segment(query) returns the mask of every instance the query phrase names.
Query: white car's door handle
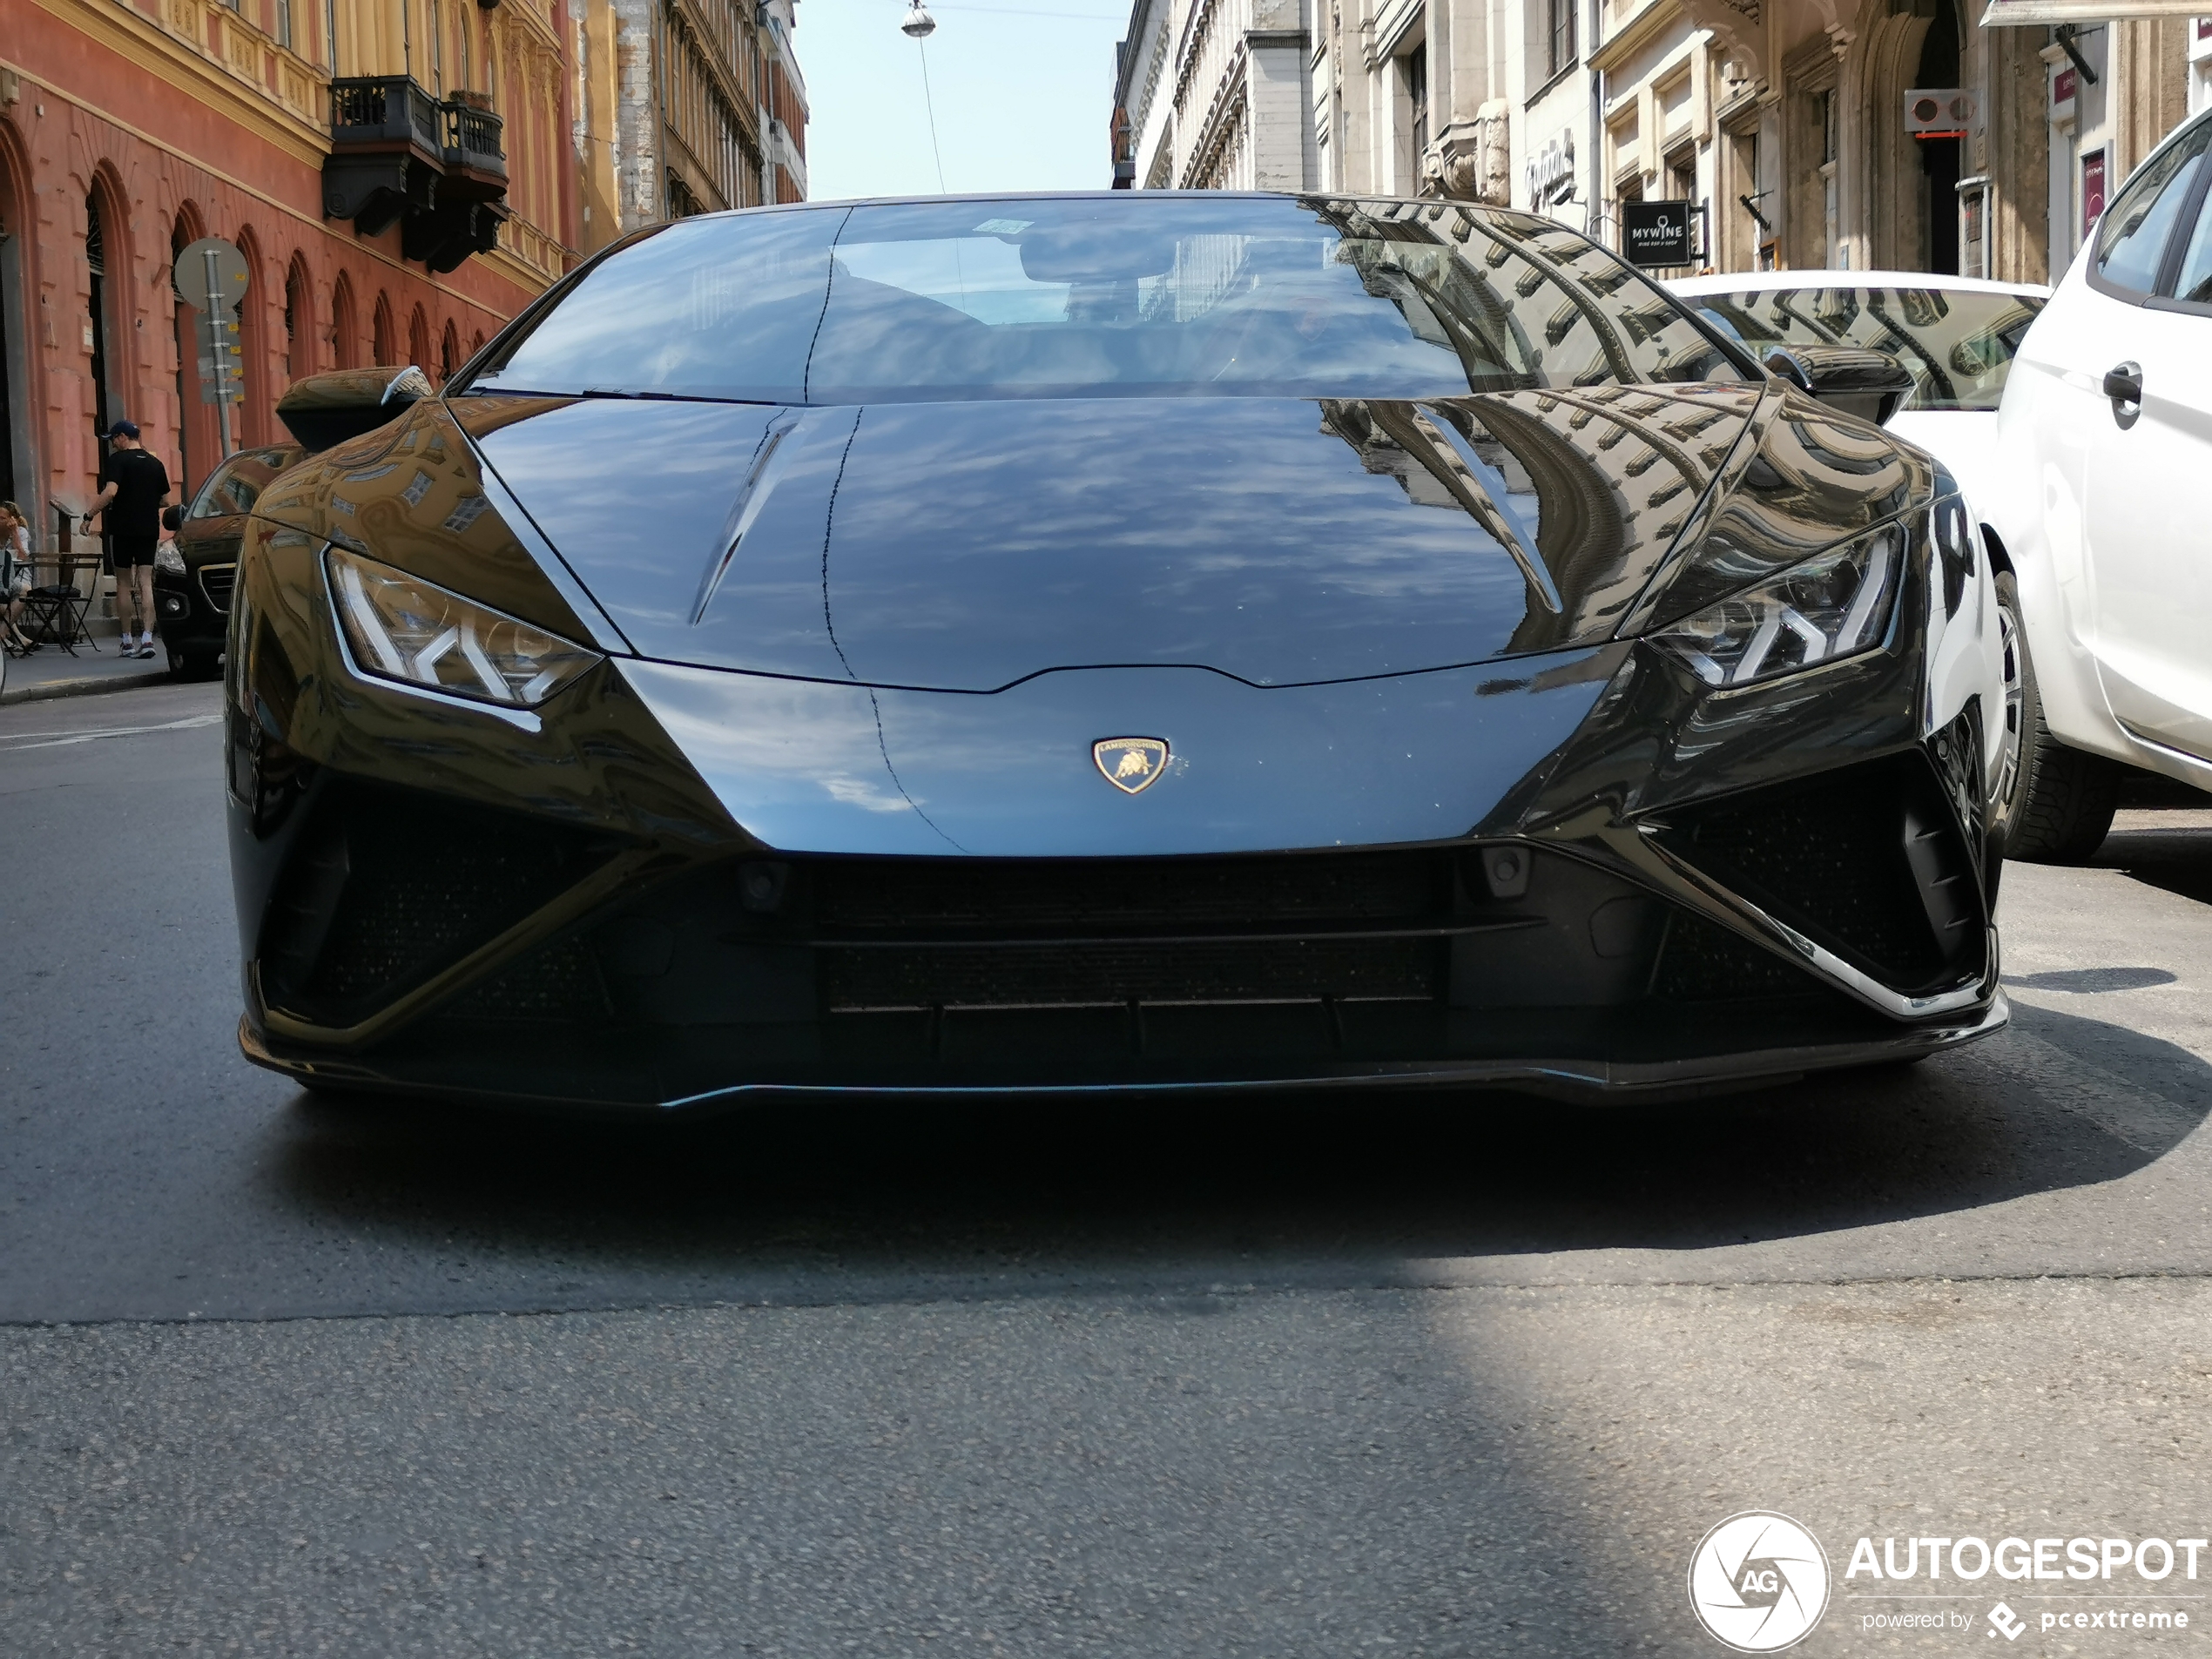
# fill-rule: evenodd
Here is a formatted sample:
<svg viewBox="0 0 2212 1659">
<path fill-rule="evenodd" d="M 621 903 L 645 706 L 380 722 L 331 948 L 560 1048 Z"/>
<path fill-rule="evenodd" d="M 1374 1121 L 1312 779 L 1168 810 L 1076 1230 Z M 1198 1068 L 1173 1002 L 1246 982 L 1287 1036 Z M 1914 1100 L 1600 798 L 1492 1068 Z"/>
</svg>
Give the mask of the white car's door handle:
<svg viewBox="0 0 2212 1659">
<path fill-rule="evenodd" d="M 2114 420 L 2123 430 L 2131 428 L 2140 415 L 2143 390 L 2141 365 L 2133 361 L 2124 361 L 2108 370 L 2103 379 L 2101 391 L 2111 401 Z"/>
</svg>

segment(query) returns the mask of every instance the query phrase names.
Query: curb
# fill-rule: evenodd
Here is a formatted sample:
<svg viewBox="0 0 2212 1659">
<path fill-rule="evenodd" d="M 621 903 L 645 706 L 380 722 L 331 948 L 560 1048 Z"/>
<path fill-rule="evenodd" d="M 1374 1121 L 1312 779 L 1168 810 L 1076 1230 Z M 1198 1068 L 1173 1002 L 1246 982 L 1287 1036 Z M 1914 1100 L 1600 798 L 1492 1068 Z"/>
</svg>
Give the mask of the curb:
<svg viewBox="0 0 2212 1659">
<path fill-rule="evenodd" d="M 165 667 L 138 671 L 41 682 L 0 690 L 0 706 L 87 695 L 92 695 L 173 683 L 170 671 Z"/>
</svg>

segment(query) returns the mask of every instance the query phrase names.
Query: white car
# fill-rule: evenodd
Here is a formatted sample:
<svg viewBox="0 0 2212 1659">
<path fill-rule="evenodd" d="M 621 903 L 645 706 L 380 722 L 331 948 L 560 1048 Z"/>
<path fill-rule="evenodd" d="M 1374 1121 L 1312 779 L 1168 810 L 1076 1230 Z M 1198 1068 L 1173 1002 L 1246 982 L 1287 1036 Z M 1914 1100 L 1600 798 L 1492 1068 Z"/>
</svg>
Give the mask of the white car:
<svg viewBox="0 0 2212 1659">
<path fill-rule="evenodd" d="M 1889 430 L 1929 451 L 1953 475 L 1978 518 L 1995 572 L 2005 673 L 2006 744 L 1992 812 L 2009 855 L 2029 858 L 2052 855 L 2030 802 L 2037 737 L 2033 678 L 2021 639 L 2018 541 L 2036 532 L 2013 521 L 2027 518 L 1999 447 L 2000 408 L 2015 359 L 2053 292 L 2046 287 L 1927 273 L 1879 271 L 1798 270 L 1700 276 L 1670 282 L 1669 287 L 1763 359 L 1774 347 L 1834 344 L 1880 350 L 1898 359 L 1912 374 L 1914 388 L 1886 423 Z"/>
<path fill-rule="evenodd" d="M 2093 853 L 2109 826 L 2123 764 L 2212 788 L 2212 111 L 2180 126 L 2130 177 L 2024 342 L 1999 415 L 1998 436 L 2022 529 L 2010 544 L 2030 650 L 2021 828 L 2029 845 L 2048 858 L 2080 859 Z"/>
</svg>

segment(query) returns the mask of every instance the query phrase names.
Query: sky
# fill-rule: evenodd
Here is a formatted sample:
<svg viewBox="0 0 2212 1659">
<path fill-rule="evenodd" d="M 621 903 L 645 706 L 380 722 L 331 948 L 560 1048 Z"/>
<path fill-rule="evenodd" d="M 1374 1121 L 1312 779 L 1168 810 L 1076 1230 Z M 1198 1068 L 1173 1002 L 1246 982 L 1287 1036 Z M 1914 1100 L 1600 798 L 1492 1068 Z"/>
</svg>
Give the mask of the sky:
<svg viewBox="0 0 2212 1659">
<path fill-rule="evenodd" d="M 929 6 L 938 26 L 921 48 L 900 30 L 907 0 L 798 0 L 795 46 L 808 91 L 808 196 L 816 201 L 867 195 L 931 194 L 941 189 L 924 96 L 921 56 L 925 52 L 945 190 L 955 192 L 1105 187 L 1111 182 L 1109 138 L 1115 46 L 1128 24 L 1129 0 L 990 0 Z"/>
</svg>

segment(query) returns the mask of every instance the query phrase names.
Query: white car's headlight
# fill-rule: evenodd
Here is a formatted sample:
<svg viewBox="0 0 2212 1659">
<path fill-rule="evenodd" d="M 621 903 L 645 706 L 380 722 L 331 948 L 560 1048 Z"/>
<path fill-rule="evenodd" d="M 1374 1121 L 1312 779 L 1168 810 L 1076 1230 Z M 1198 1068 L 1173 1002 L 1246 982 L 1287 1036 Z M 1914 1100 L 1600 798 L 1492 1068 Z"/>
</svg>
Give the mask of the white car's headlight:
<svg viewBox="0 0 2212 1659">
<path fill-rule="evenodd" d="M 154 560 L 155 569 L 169 574 L 182 577 L 187 574 L 186 567 L 180 551 L 173 541 L 162 541 L 157 546 Z"/>
<path fill-rule="evenodd" d="M 1884 638 L 1905 560 L 1906 527 L 1898 523 L 1809 559 L 1715 604 L 1653 636 L 1655 642 L 1676 654 L 1707 685 L 1738 688 L 1870 650 Z"/>
<path fill-rule="evenodd" d="M 326 555 L 337 615 L 357 667 L 366 673 L 488 703 L 536 707 L 601 659 L 598 654 L 556 637 L 529 624 L 488 608 L 411 575 L 333 546 Z"/>
</svg>

